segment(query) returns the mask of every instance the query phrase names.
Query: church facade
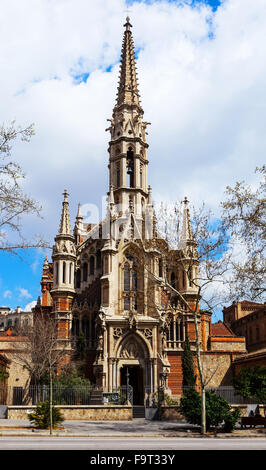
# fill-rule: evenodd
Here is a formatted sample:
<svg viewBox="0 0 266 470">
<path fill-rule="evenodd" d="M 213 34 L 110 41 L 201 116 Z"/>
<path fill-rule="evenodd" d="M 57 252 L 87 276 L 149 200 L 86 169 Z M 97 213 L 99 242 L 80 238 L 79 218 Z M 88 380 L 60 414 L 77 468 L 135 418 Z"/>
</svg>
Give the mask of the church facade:
<svg viewBox="0 0 266 470">
<path fill-rule="evenodd" d="M 123 38 L 118 93 L 108 131 L 110 135 L 109 148 L 109 181 L 106 216 L 99 224 L 93 226 L 84 223 L 79 204 L 74 228 L 70 226 L 68 192 L 64 191 L 61 218 L 53 249 L 51 261 L 45 259 L 41 282 L 42 296 L 35 309 L 44 311 L 57 317 L 59 338 L 73 344 L 82 336 L 85 344 L 87 373 L 91 381 L 110 393 L 128 382 L 134 387 L 134 404 L 142 404 L 146 393 L 155 393 L 159 387 L 164 387 L 169 394 L 177 398 L 182 392 L 182 355 L 186 335 L 190 338 L 191 349 L 195 351 L 195 321 L 191 309 L 196 312 L 201 342 L 202 356 L 206 368 L 211 371 L 219 364 L 210 384 L 216 386 L 229 383 L 232 361 L 245 353 L 245 339 L 237 336 L 221 322 L 211 324 L 211 312 L 201 311 L 196 284 L 192 280 L 197 278 L 198 264 L 197 247 L 193 239 L 187 199 L 183 203 L 182 249 L 178 253 L 163 239 L 158 236 L 151 188 L 148 184 L 148 144 L 146 140 L 148 123 L 144 119 L 144 113 L 140 103 L 132 32 L 129 18 L 127 18 Z M 176 296 L 179 292 L 184 303 Z"/>
</svg>

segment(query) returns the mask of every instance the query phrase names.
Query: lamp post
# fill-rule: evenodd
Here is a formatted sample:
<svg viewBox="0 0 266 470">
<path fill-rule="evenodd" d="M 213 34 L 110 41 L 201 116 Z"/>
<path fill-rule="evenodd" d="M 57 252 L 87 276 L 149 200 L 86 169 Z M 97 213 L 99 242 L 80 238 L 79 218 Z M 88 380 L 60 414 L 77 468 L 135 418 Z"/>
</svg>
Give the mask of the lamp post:
<svg viewBox="0 0 266 470">
<path fill-rule="evenodd" d="M 126 372 L 126 376 L 127 392 L 127 401 L 129 401 L 129 371 L 127 366 Z"/>
</svg>

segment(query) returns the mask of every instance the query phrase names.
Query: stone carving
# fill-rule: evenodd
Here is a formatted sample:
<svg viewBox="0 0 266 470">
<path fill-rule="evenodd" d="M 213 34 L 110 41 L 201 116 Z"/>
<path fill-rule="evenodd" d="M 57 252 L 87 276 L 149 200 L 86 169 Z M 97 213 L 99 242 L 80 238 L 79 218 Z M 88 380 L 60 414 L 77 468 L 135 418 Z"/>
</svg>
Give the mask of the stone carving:
<svg viewBox="0 0 266 470">
<path fill-rule="evenodd" d="M 128 319 L 129 325 L 129 329 L 136 328 L 137 324 L 136 314 L 135 316 L 134 312 L 130 311 L 129 314 Z"/>
<path fill-rule="evenodd" d="M 145 337 L 149 339 L 152 338 L 152 329 L 148 328 L 145 328 L 144 333 Z"/>
<path fill-rule="evenodd" d="M 153 338 L 152 329 L 150 328 L 144 328 L 146 329 L 139 330 L 145 337 L 150 343 L 151 345 L 152 343 L 152 336 Z"/>
<path fill-rule="evenodd" d="M 123 335 L 125 331 L 126 330 L 120 327 L 115 327 L 117 328 L 114 328 L 113 332 L 113 336 L 116 341 L 122 336 L 123 336 Z"/>
<path fill-rule="evenodd" d="M 135 359 L 139 358 L 139 354 L 140 352 L 138 346 L 134 342 L 130 342 L 125 345 L 121 352 L 121 358 L 131 359 Z"/>
</svg>

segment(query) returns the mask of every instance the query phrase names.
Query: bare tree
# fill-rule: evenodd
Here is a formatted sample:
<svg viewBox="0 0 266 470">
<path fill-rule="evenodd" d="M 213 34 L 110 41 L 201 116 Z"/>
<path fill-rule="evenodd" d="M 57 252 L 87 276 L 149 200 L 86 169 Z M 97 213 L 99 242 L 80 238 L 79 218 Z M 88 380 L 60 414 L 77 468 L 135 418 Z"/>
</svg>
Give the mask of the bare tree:
<svg viewBox="0 0 266 470">
<path fill-rule="evenodd" d="M 23 192 L 21 187 L 21 183 L 25 176 L 20 166 L 15 162 L 11 158 L 12 143 L 18 139 L 20 139 L 25 142 L 29 142 L 34 133 L 34 128 L 32 124 L 24 128 L 15 126 L 15 121 L 12 121 L 9 126 L 4 126 L 0 127 L 0 250 L 9 252 L 14 254 L 18 254 L 19 250 L 27 248 L 47 247 L 47 243 L 39 236 L 32 240 L 27 240 L 23 235 L 21 221 L 22 216 L 29 214 L 41 215 L 41 206 L 33 199 Z M 12 231 L 17 235 L 13 243 L 10 240 Z"/>
<path fill-rule="evenodd" d="M 166 290 L 167 294 L 167 300 L 164 306 L 157 303 L 157 309 L 163 316 L 168 312 L 177 310 L 182 313 L 190 313 L 194 320 L 195 330 L 195 344 L 197 363 L 197 372 L 200 384 L 202 400 L 202 434 L 206 433 L 205 388 L 217 370 L 207 372 L 204 368 L 202 358 L 201 315 L 200 304 L 210 310 L 222 304 L 223 298 L 219 293 L 224 285 L 224 277 L 228 269 L 231 257 L 231 253 L 223 226 L 203 204 L 201 208 L 197 210 L 193 207 L 193 215 L 190 221 L 188 203 L 186 199 L 183 208 L 178 204 L 174 204 L 171 208 L 162 205 L 157 214 L 157 229 L 155 238 L 145 242 L 146 251 L 156 250 L 162 266 L 160 273 L 147 262 L 143 263 L 144 272 L 152 285 L 157 285 Z M 172 267 L 179 266 L 179 272 L 183 278 L 183 283 L 170 277 L 169 273 Z M 193 292 L 192 298 L 186 294 L 186 284 Z M 148 295 L 149 301 L 155 297 Z"/>
<path fill-rule="evenodd" d="M 266 166 L 260 168 L 256 168 L 255 172 L 261 174 L 261 179 L 258 185 L 255 189 L 244 182 L 237 182 L 234 187 L 227 186 L 226 191 L 226 199 L 221 204 L 223 211 L 223 224 L 224 228 L 228 233 L 234 253 L 231 262 L 230 290 L 228 298 L 230 301 L 245 297 L 255 300 L 263 300 L 265 293 L 265 245 L 266 235 L 265 224 L 266 216 L 265 195 L 266 183 L 265 179 L 266 175 Z"/>
<path fill-rule="evenodd" d="M 53 425 L 52 421 L 53 385 L 53 380 L 60 370 L 71 357 L 71 350 L 69 342 L 63 339 L 59 339 L 58 330 L 58 323 L 50 314 L 38 313 L 34 313 L 34 321 L 32 327 L 21 325 L 16 330 L 16 334 L 21 337 L 21 341 L 19 350 L 14 343 L 11 359 L 15 362 L 23 367 L 28 371 L 30 384 L 39 384 L 42 378 L 49 376 L 50 424 L 50 431 L 51 435 Z"/>
</svg>

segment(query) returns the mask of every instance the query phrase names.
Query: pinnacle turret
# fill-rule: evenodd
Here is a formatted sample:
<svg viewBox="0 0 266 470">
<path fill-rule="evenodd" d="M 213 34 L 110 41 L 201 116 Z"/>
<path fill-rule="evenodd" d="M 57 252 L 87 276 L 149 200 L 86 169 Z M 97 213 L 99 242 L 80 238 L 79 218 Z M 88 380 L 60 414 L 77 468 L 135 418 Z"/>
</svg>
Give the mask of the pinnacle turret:
<svg viewBox="0 0 266 470">
<path fill-rule="evenodd" d="M 185 243 L 189 241 L 193 241 L 193 234 L 191 226 L 190 215 L 188 205 L 189 202 L 186 196 L 183 202 L 184 206 L 183 211 L 183 219 L 182 224 L 181 239 L 183 243 Z"/>
<path fill-rule="evenodd" d="M 68 195 L 67 190 L 64 190 L 63 196 L 64 194 L 64 199 L 62 205 L 62 210 L 60 223 L 59 230 L 59 234 L 70 235 L 71 235 L 70 219 L 69 214 L 69 210 Z"/>
</svg>

